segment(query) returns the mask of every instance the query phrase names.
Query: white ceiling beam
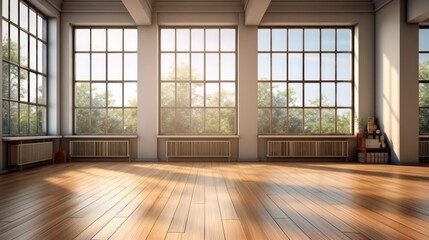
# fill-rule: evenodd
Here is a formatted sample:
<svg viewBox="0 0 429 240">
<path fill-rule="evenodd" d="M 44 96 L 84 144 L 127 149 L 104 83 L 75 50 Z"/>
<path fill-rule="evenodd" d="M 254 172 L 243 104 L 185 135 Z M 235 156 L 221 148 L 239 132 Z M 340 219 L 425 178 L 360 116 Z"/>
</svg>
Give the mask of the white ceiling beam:
<svg viewBox="0 0 429 240">
<path fill-rule="evenodd" d="M 148 0 L 122 0 L 123 3 L 132 17 L 138 26 L 139 25 L 151 25 L 152 12 L 151 5 L 146 1 Z"/>
<path fill-rule="evenodd" d="M 245 24 L 254 26 L 259 25 L 263 17 L 271 2 L 271 0 L 248 0 L 246 5 L 245 6 Z"/>
<path fill-rule="evenodd" d="M 427 0 L 408 0 L 407 3 L 407 19 L 409 23 L 420 23 L 428 19 L 429 19 L 429 1 Z"/>
</svg>

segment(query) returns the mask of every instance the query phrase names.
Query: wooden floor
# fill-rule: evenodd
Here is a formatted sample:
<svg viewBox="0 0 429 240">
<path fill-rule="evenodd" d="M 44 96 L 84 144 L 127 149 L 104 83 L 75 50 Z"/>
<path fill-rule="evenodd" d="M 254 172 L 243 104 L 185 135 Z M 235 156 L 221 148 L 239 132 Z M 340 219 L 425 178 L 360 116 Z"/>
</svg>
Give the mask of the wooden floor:
<svg viewBox="0 0 429 240">
<path fill-rule="evenodd" d="M 244 163 L 240 164 L 216 163 L 74 163 L 48 166 L 0 176 L 0 239 L 198 239 L 257 239 L 429 239 L 429 167 L 323 163 Z"/>
</svg>

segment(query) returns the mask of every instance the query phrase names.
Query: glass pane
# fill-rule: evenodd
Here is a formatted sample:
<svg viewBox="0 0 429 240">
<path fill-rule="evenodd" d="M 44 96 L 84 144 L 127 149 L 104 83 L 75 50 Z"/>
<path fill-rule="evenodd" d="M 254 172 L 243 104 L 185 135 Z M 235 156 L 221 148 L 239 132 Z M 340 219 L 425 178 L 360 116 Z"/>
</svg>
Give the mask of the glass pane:
<svg viewBox="0 0 429 240">
<path fill-rule="evenodd" d="M 333 83 L 322 83 L 322 106 L 324 107 L 331 106 L 335 106 L 336 93 L 335 90 L 335 84 Z"/>
<path fill-rule="evenodd" d="M 45 19 L 40 16 L 37 17 L 38 27 L 38 37 L 46 41 L 47 39 L 47 23 L 46 19 Z M 31 13 L 30 11 L 30 15 L 31 17 Z"/>
<path fill-rule="evenodd" d="M 351 63 L 351 54 L 337 54 L 337 80 L 351 80 L 351 68 L 352 70 Z"/>
<path fill-rule="evenodd" d="M 351 51 L 351 30 L 349 29 L 337 29 L 337 51 Z"/>
<path fill-rule="evenodd" d="M 235 107 L 235 83 L 221 83 L 221 106 L 224 107 Z"/>
<path fill-rule="evenodd" d="M 10 0 L 10 20 L 15 23 L 18 24 L 18 19 L 19 13 L 18 9 L 19 1 L 17 0 Z"/>
<path fill-rule="evenodd" d="M 38 75 L 38 103 L 41 104 L 46 104 L 47 100 L 47 82 L 46 77 L 42 76 L 43 75 Z M 89 101 L 89 96 L 87 96 L 87 100 Z M 89 85 L 87 88 L 89 89 Z"/>
<path fill-rule="evenodd" d="M 258 109 L 258 133 L 261 134 L 267 134 L 271 133 L 270 127 L 271 123 L 271 118 L 270 120 L 271 114 L 270 109 Z"/>
<path fill-rule="evenodd" d="M 215 133 L 219 132 L 219 126 L 220 128 L 219 119 L 219 109 L 206 109 L 205 114 L 205 131 L 208 133 Z"/>
<path fill-rule="evenodd" d="M 272 83 L 272 106 L 275 107 L 285 107 L 287 106 L 286 101 L 287 103 L 287 92 L 286 83 Z"/>
<path fill-rule="evenodd" d="M 286 29 L 272 29 L 272 51 L 286 51 L 287 36 L 287 32 Z"/>
<path fill-rule="evenodd" d="M 337 106 L 344 107 L 351 107 L 352 98 L 351 89 L 351 84 L 349 83 L 337 83 Z"/>
<path fill-rule="evenodd" d="M 37 16 L 36 12 L 31 9 L 30 10 L 30 33 L 34 35 L 38 34 L 37 33 Z M 41 38 L 44 36 L 40 35 L 37 37 Z"/>
<path fill-rule="evenodd" d="M 122 83 L 108 83 L 108 106 L 111 107 L 122 107 L 123 105 L 122 99 L 123 95 L 122 88 Z"/>
<path fill-rule="evenodd" d="M 305 47 L 305 51 L 320 51 L 320 30 L 318 29 L 305 29 L 304 31 Z"/>
<path fill-rule="evenodd" d="M 28 30 L 28 7 L 24 3 L 20 1 L 20 27 L 26 30 Z M 4 0 L 2 1 L 6 1 L 8 0 Z"/>
<path fill-rule="evenodd" d="M 92 40 L 91 38 L 92 46 L 92 51 L 106 51 L 106 29 L 92 29 L 91 34 L 92 32 Z"/>
<path fill-rule="evenodd" d="M 335 109 L 322 109 L 321 116 L 321 126 L 322 124 L 321 133 L 324 134 L 334 134 L 335 132 Z"/>
<path fill-rule="evenodd" d="M 18 29 L 15 27 L 11 25 L 10 26 L 10 36 L 9 41 L 10 39 L 9 46 L 10 50 L 9 48 L 10 54 L 9 52 L 10 61 L 18 64 L 19 48 L 18 33 Z"/>
<path fill-rule="evenodd" d="M 295 106 L 300 107 L 298 106 L 303 106 L 303 87 L 301 83 L 289 83 L 288 86 L 288 102 L 289 106 Z"/>
<path fill-rule="evenodd" d="M 192 29 L 191 32 L 191 50 L 194 51 L 204 51 L 204 30 L 202 29 Z"/>
<path fill-rule="evenodd" d="M 123 73 L 122 68 L 123 65 L 122 64 L 123 57 L 122 53 L 109 53 L 108 56 L 108 80 L 121 80 L 123 79 L 122 74 Z"/>
<path fill-rule="evenodd" d="M 90 80 L 90 54 L 82 53 L 79 53 L 75 54 L 75 80 Z"/>
<path fill-rule="evenodd" d="M 40 63 L 42 66 L 43 60 L 43 49 L 40 45 L 39 47 L 40 47 L 39 49 L 36 48 L 37 42 L 35 38 L 31 36 L 30 37 L 30 53 L 29 60 L 30 68 L 34 70 L 38 70 L 42 73 L 42 69 L 37 69 L 37 63 L 38 59 L 40 59 Z M 37 49 L 39 52 L 38 54 Z"/>
<path fill-rule="evenodd" d="M 419 113 L 419 133 L 422 134 L 429 134 L 429 108 L 420 108 Z"/>
<path fill-rule="evenodd" d="M 302 54 L 289 54 L 289 66 L 288 68 L 289 72 L 288 76 L 289 80 L 302 80 L 303 75 L 302 72 L 302 64 L 303 58 Z"/>
<path fill-rule="evenodd" d="M 30 102 L 35 103 L 37 103 L 37 91 L 38 93 L 37 86 L 37 75 L 35 73 L 31 72 L 30 72 L 30 85 L 29 92 Z"/>
<path fill-rule="evenodd" d="M 429 54 L 419 54 L 419 80 L 429 80 Z"/>
<path fill-rule="evenodd" d="M 18 100 L 19 98 L 19 74 L 18 70 L 19 68 L 14 65 L 10 65 L 10 99 L 14 100 Z"/>
<path fill-rule="evenodd" d="M 175 109 L 161 109 L 160 120 L 160 130 L 161 134 L 175 133 Z"/>
<path fill-rule="evenodd" d="M 173 29 L 161 29 L 161 51 L 174 51 L 175 49 L 175 30 Z"/>
<path fill-rule="evenodd" d="M 10 76 L 9 64 L 6 62 L 2 62 L 2 79 L 3 81 L 2 94 L 3 92 L 2 96 L 3 98 L 8 99 L 10 96 Z"/>
<path fill-rule="evenodd" d="M 286 133 L 287 131 L 287 109 L 273 109 L 272 112 L 272 132 L 277 134 Z"/>
<path fill-rule="evenodd" d="M 90 132 L 96 134 L 104 134 L 106 131 L 106 109 L 91 109 L 91 127 Z"/>
<path fill-rule="evenodd" d="M 206 83 L 206 106 L 209 107 L 218 107 L 219 105 L 219 84 L 217 83 Z"/>
<path fill-rule="evenodd" d="M 162 53 L 161 56 L 161 80 L 175 80 L 175 55 L 171 53 Z"/>
<path fill-rule="evenodd" d="M 303 30 L 301 29 L 289 29 L 289 33 L 288 37 L 289 37 L 288 41 L 289 45 L 289 51 L 302 51 L 303 49 Z"/>
<path fill-rule="evenodd" d="M 28 65 L 28 34 L 22 31 L 20 31 L 20 62 L 21 66 L 27 67 Z"/>
<path fill-rule="evenodd" d="M 23 69 L 21 69 L 20 72 L 20 101 L 28 102 L 28 71 Z"/>
<path fill-rule="evenodd" d="M 10 134 L 13 135 L 17 135 L 19 132 L 19 116 L 18 103 L 14 102 L 10 102 L 10 122 L 9 120 L 10 128 Z"/>
<path fill-rule="evenodd" d="M 221 51 L 235 51 L 235 30 L 233 29 L 221 29 Z"/>
<path fill-rule="evenodd" d="M 209 53 L 211 54 L 206 54 L 206 80 L 219 80 L 219 54 L 215 53 Z"/>
<path fill-rule="evenodd" d="M 124 51 L 138 51 L 138 33 L 137 29 L 124 29 Z"/>
<path fill-rule="evenodd" d="M 40 41 L 38 41 L 38 71 L 46 74 L 47 72 L 47 45 Z M 31 66 L 33 64 L 31 60 L 30 63 Z M 31 37 L 30 39 L 30 45 L 31 43 Z"/>
<path fill-rule="evenodd" d="M 419 29 L 419 51 L 429 51 L 429 29 Z"/>
<path fill-rule="evenodd" d="M 175 105 L 175 84 L 173 83 L 161 83 L 161 106 L 164 107 L 174 107 Z"/>
<path fill-rule="evenodd" d="M 206 44 L 206 51 L 219 51 L 219 29 L 206 29 L 206 40 L 205 38 Z"/>
<path fill-rule="evenodd" d="M 286 54 L 280 53 L 275 53 L 273 54 L 272 55 L 272 80 L 286 80 L 286 74 L 287 70 L 286 61 Z"/>
<path fill-rule="evenodd" d="M 191 79 L 194 80 L 204 80 L 204 54 L 200 53 L 192 53 L 191 56 L 191 64 L 192 68 Z"/>
<path fill-rule="evenodd" d="M 90 123 L 90 110 L 88 109 L 75 109 L 75 130 L 77 134 L 90 133 L 90 128 L 91 130 Z"/>
<path fill-rule="evenodd" d="M 320 106 L 320 85 L 317 83 L 305 83 L 305 106 L 307 107 L 316 106 Z"/>
<path fill-rule="evenodd" d="M 236 114 L 235 113 L 235 109 L 221 109 L 220 112 L 220 129 L 221 133 L 227 134 L 231 134 L 235 133 L 235 122 L 236 122 L 235 118 Z"/>
<path fill-rule="evenodd" d="M 9 24 L 5 21 L 3 19 L 2 24 L 2 45 L 3 55 L 3 59 L 8 60 L 9 58 Z M 3 3 L 8 1 L 2 1 Z"/>
<path fill-rule="evenodd" d="M 200 108 L 193 108 L 195 109 L 191 109 L 191 129 L 192 133 L 203 133 L 204 131 L 205 114 L 204 109 Z"/>
<path fill-rule="evenodd" d="M 37 108 L 38 116 L 37 114 L 38 128 L 38 134 L 47 134 L 47 112 L 46 107 L 40 106 L 38 106 Z"/>
<path fill-rule="evenodd" d="M 419 86 L 419 106 L 422 107 L 429 107 L 429 83 L 420 83 Z"/>
<path fill-rule="evenodd" d="M 106 54 L 104 53 L 94 53 L 92 54 L 91 63 L 92 61 L 91 69 L 92 73 L 91 74 L 92 80 L 106 80 Z"/>
<path fill-rule="evenodd" d="M 189 133 L 191 130 L 191 120 L 190 109 L 177 109 L 176 112 L 176 132 L 179 133 Z"/>
<path fill-rule="evenodd" d="M 38 120 L 37 107 L 35 106 L 30 106 L 29 109 L 29 134 L 32 135 L 36 135 L 38 132 Z"/>
<path fill-rule="evenodd" d="M 108 45 L 108 51 L 122 51 L 123 49 L 122 45 L 123 45 L 122 39 L 123 41 L 123 36 L 122 29 L 108 29 L 108 41 L 107 39 Z"/>
<path fill-rule="evenodd" d="M 176 107 L 189 107 L 190 103 L 190 84 L 188 83 L 177 83 L 176 88 Z"/>
<path fill-rule="evenodd" d="M 124 106 L 127 107 L 137 107 L 137 93 L 138 85 L 135 81 L 135 83 L 124 83 Z"/>
<path fill-rule="evenodd" d="M 350 134 L 351 132 L 352 117 L 351 113 L 351 109 L 338 109 L 337 112 L 337 133 L 346 134 Z"/>
<path fill-rule="evenodd" d="M 107 112 L 107 133 L 119 134 L 122 133 L 123 127 L 123 122 L 122 109 L 108 109 Z"/>
<path fill-rule="evenodd" d="M 90 105 L 90 83 L 75 83 L 75 91 L 74 95 L 75 101 L 75 107 L 89 107 Z"/>
<path fill-rule="evenodd" d="M 137 80 L 137 53 L 125 53 L 124 56 L 124 80 Z"/>
<path fill-rule="evenodd" d="M 176 55 L 177 57 L 176 77 L 177 80 L 189 80 L 190 78 L 190 63 L 189 54 L 187 53 L 180 53 Z"/>
<path fill-rule="evenodd" d="M 302 133 L 303 131 L 303 110 L 301 109 L 289 109 L 288 114 L 288 132 L 291 133 Z"/>
<path fill-rule="evenodd" d="M 322 54 L 322 61 L 321 65 L 322 67 L 321 72 L 322 76 L 322 80 L 335 80 L 335 54 L 326 53 L 327 54 L 323 53 L 325 54 Z"/>
<path fill-rule="evenodd" d="M 259 83 L 258 84 L 258 107 L 270 107 L 271 105 L 271 90 L 270 83 L 261 82 Z"/>
<path fill-rule="evenodd" d="M 9 16 L 9 1 L 7 0 L 3 0 L 2 3 L 2 16 L 6 18 L 10 17 Z"/>
<path fill-rule="evenodd" d="M 202 83 L 194 83 L 192 84 L 191 85 L 192 89 L 191 90 L 191 106 L 194 107 L 204 107 L 204 84 Z"/>
<path fill-rule="evenodd" d="M 304 112 L 304 132 L 306 133 L 315 134 L 319 134 L 320 132 L 320 110 L 318 109 L 305 109 Z"/>
<path fill-rule="evenodd" d="M 190 47 L 190 30 L 188 29 L 178 29 L 176 30 L 177 38 L 177 51 L 189 51 Z"/>
<path fill-rule="evenodd" d="M 269 80 L 271 79 L 270 72 L 270 67 L 271 63 L 270 58 L 270 54 L 260 53 L 258 55 L 258 80 Z"/>
<path fill-rule="evenodd" d="M 270 34 L 270 29 L 258 29 L 258 51 L 270 51 L 271 47 Z"/>
<path fill-rule="evenodd" d="M 304 75 L 305 80 L 320 80 L 320 55 L 311 53 L 312 54 L 306 53 L 305 56 L 305 67 L 304 65 L 305 71 L 305 77 Z"/>
<path fill-rule="evenodd" d="M 235 54 L 233 53 L 222 53 L 221 56 L 221 80 L 235 80 L 235 71 L 236 67 L 235 60 Z"/>
<path fill-rule="evenodd" d="M 322 38 L 322 51 L 335 51 L 335 29 L 323 29 L 321 30 Z"/>
<path fill-rule="evenodd" d="M 3 101 L 2 106 L 2 130 L 3 135 L 8 135 L 10 130 L 9 121 L 10 115 L 9 110 L 9 101 Z"/>
<path fill-rule="evenodd" d="M 132 134 L 136 134 L 137 132 L 137 109 L 124 109 L 124 133 Z"/>
<path fill-rule="evenodd" d="M 90 29 L 75 29 L 75 35 L 74 39 L 75 43 L 75 50 L 78 51 L 89 51 L 90 49 Z"/>
<path fill-rule="evenodd" d="M 23 103 L 19 104 L 19 133 L 22 135 L 28 135 L 29 133 L 29 112 L 28 107 L 30 107 L 26 104 L 21 104 Z"/>
<path fill-rule="evenodd" d="M 91 96 L 91 101 L 92 99 L 91 106 L 94 107 L 106 107 L 106 84 L 104 83 L 92 83 Z"/>
</svg>

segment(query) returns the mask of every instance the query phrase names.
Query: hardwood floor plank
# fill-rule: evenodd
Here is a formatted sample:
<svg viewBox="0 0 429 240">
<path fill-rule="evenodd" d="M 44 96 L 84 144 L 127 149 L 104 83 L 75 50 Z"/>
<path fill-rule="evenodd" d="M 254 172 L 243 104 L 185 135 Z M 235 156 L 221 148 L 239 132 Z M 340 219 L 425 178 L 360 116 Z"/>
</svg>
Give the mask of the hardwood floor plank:
<svg viewBox="0 0 429 240">
<path fill-rule="evenodd" d="M 104 240 L 109 239 L 118 228 L 123 224 L 126 219 L 127 218 L 119 217 L 115 217 L 102 228 L 92 239 L 97 240 Z"/>
<path fill-rule="evenodd" d="M 195 240 L 199 240 L 204 239 L 204 224 L 205 220 L 204 211 L 204 204 L 194 203 L 192 203 L 190 207 L 188 220 L 187 223 L 185 232 L 182 236 L 182 239 Z"/>
<path fill-rule="evenodd" d="M 288 237 L 289 239 L 310 240 L 310 238 L 306 235 L 304 231 L 297 226 L 291 219 L 279 218 L 281 219 L 275 219 L 275 220 L 280 227 Z"/>
<path fill-rule="evenodd" d="M 235 240 L 239 239 L 242 240 L 246 240 L 247 238 L 242 227 L 240 220 L 231 220 L 225 219 L 224 221 L 223 219 L 223 224 L 225 235 L 225 239 L 228 240 Z"/>
</svg>

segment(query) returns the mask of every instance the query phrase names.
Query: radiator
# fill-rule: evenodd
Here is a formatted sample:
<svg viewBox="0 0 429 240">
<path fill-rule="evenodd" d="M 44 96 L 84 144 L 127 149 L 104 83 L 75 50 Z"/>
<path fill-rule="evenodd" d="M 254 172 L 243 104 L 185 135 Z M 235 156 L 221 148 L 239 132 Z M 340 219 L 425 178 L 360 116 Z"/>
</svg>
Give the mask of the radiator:
<svg viewBox="0 0 429 240">
<path fill-rule="evenodd" d="M 267 141 L 267 157 L 344 157 L 348 157 L 348 141 Z"/>
<path fill-rule="evenodd" d="M 429 157 L 429 141 L 419 141 L 419 157 Z"/>
<path fill-rule="evenodd" d="M 10 157 L 9 161 L 11 165 L 16 165 L 21 166 L 27 164 L 43 161 L 49 160 L 53 159 L 53 142 L 39 142 L 37 143 L 13 144 L 9 145 Z"/>
<path fill-rule="evenodd" d="M 129 150 L 129 141 L 70 141 L 69 145 L 70 157 L 130 157 Z"/>
<path fill-rule="evenodd" d="M 223 157 L 228 158 L 228 162 L 231 155 L 230 150 L 230 141 L 166 141 L 166 150 L 167 162 L 169 157 L 214 157 L 212 158 Z"/>
</svg>

